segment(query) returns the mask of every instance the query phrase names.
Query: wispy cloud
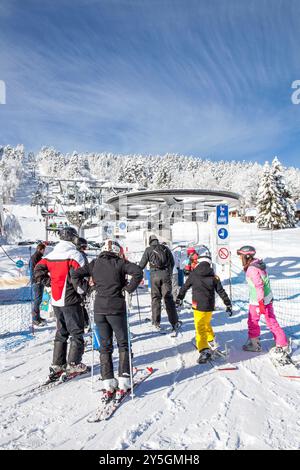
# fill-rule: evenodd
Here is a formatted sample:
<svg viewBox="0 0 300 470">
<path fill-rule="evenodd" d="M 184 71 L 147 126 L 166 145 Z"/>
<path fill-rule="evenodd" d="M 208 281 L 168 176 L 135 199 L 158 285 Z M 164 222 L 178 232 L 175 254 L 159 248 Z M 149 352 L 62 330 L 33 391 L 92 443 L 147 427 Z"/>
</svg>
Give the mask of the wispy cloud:
<svg viewBox="0 0 300 470">
<path fill-rule="evenodd" d="M 294 137 L 300 130 L 300 108 L 293 106 L 290 100 L 292 81 L 300 77 L 300 69 L 297 50 L 300 38 L 298 23 L 300 5 L 297 0 L 271 2 L 254 0 L 246 3 L 235 0 L 220 1 L 146 0 L 142 2 L 130 0 L 85 0 L 53 2 L 45 0 L 41 9 L 40 2 L 15 0 L 10 15 L 5 18 L 1 15 L 0 42 L 0 78 L 7 82 L 7 106 L 0 108 L 1 142 L 23 142 L 30 148 L 51 144 L 65 151 L 76 150 L 153 153 L 176 152 L 194 154 L 213 158 L 266 159 L 277 153 L 287 163 L 296 163 L 297 148 Z M 289 141 L 295 142 L 292 149 Z"/>
</svg>

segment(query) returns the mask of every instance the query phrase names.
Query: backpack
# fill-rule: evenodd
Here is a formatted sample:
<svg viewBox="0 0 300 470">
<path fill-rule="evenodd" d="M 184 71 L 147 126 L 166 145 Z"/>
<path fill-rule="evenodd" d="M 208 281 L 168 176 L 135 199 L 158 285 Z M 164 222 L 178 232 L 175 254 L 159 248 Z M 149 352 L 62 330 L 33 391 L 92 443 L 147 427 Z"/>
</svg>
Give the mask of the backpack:
<svg viewBox="0 0 300 470">
<path fill-rule="evenodd" d="M 163 269 L 167 268 L 169 262 L 168 253 L 168 249 L 165 245 L 158 244 L 153 248 L 149 255 L 149 261 L 152 268 L 159 269 Z"/>
</svg>

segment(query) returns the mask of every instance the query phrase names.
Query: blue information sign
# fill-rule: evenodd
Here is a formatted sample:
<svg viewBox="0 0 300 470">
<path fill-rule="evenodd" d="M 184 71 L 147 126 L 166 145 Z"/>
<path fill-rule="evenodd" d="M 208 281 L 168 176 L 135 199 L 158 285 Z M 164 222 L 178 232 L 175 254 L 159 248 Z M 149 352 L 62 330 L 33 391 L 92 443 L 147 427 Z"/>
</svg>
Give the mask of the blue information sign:
<svg viewBox="0 0 300 470">
<path fill-rule="evenodd" d="M 226 205 L 218 205 L 217 208 L 217 225 L 226 225 L 228 224 L 229 214 L 228 206 Z"/>
<path fill-rule="evenodd" d="M 225 228 L 220 228 L 218 231 L 218 237 L 223 240 L 227 239 L 228 237 L 228 230 Z"/>
</svg>

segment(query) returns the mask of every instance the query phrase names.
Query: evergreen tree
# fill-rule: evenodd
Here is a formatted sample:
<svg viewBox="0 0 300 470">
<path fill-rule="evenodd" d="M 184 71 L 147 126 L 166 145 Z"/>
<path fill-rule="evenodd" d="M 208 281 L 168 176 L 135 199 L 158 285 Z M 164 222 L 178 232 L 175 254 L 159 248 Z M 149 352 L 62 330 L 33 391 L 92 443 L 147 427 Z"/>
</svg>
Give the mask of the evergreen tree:
<svg viewBox="0 0 300 470">
<path fill-rule="evenodd" d="M 288 187 L 283 176 L 283 170 L 280 162 L 276 156 L 273 160 L 271 169 L 272 169 L 273 176 L 284 206 L 285 206 L 285 213 L 286 223 L 284 228 L 293 228 L 297 225 L 296 214 L 296 207 L 294 201 L 293 201 L 291 192 Z"/>
<path fill-rule="evenodd" d="M 260 180 L 257 195 L 257 218 L 256 220 L 259 228 L 271 230 L 293 227 L 292 222 L 292 213 L 290 203 L 286 197 L 284 181 L 283 181 L 278 160 L 275 160 L 270 168 L 268 163 L 265 164 L 262 176 Z"/>
</svg>

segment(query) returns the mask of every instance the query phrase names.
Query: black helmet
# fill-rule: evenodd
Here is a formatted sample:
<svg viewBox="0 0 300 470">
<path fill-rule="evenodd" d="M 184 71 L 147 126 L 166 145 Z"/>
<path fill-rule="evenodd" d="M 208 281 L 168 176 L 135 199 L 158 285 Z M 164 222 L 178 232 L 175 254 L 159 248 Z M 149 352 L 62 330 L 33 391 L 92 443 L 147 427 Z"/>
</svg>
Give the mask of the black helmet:
<svg viewBox="0 0 300 470">
<path fill-rule="evenodd" d="M 88 245 L 88 241 L 85 238 L 79 237 L 76 245 L 77 249 L 83 249 L 81 248 L 87 249 Z"/>
<path fill-rule="evenodd" d="M 253 258 L 254 257 L 256 253 L 256 249 L 252 246 L 248 245 L 244 245 L 246 246 L 243 246 L 239 249 L 237 250 L 237 254 L 243 256 L 247 259 Z"/>
<path fill-rule="evenodd" d="M 78 233 L 76 229 L 72 227 L 65 227 L 59 231 L 59 234 L 60 240 L 67 241 L 69 241 L 75 244 L 76 245 L 78 241 Z"/>
</svg>

